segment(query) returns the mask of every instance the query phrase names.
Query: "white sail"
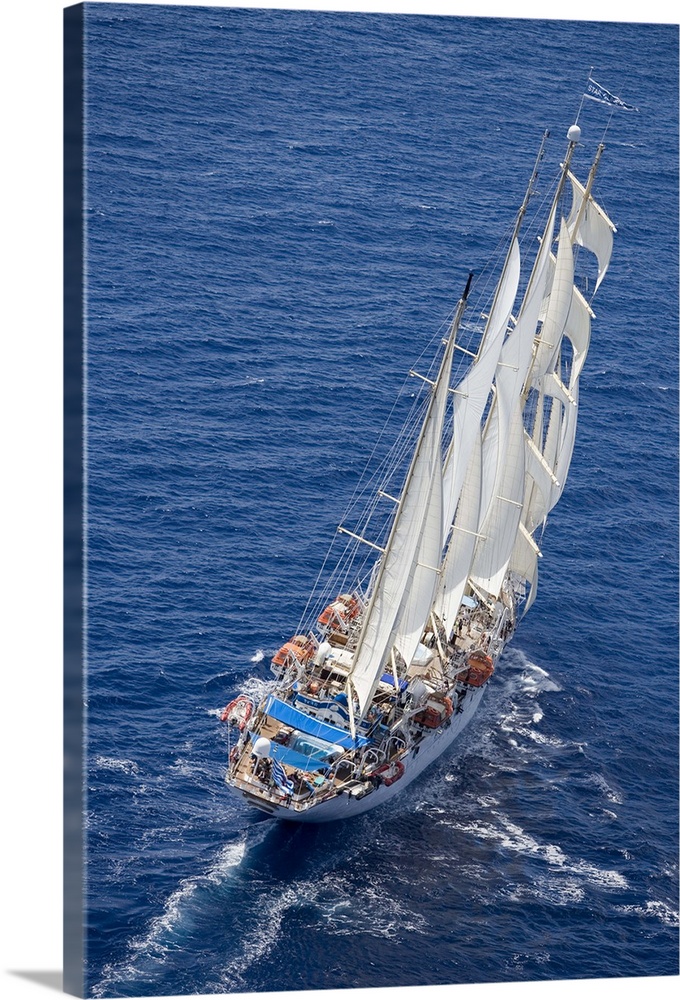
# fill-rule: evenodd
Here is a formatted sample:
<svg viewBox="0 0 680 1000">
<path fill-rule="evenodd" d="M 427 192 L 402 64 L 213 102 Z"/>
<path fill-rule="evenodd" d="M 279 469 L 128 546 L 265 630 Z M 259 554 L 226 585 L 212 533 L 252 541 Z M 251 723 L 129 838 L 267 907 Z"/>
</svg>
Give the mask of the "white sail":
<svg viewBox="0 0 680 1000">
<path fill-rule="evenodd" d="M 448 392 L 456 329 L 454 325 L 445 350 L 437 381 L 431 395 L 424 421 L 386 547 L 382 556 L 374 588 L 364 615 L 350 674 L 351 682 L 359 701 L 359 711 L 362 716 L 370 702 L 404 619 L 407 637 L 413 631 L 416 611 L 421 607 L 420 596 L 415 593 L 416 588 L 423 585 L 431 603 L 441 552 L 442 527 L 441 458 L 441 439 Z M 431 567 L 434 573 L 429 572 L 433 539 L 437 546 L 437 556 Z M 427 616 L 428 607 L 420 623 L 421 630 Z M 458 320 L 462 311 L 459 305 Z"/>
<path fill-rule="evenodd" d="M 573 355 L 570 376 L 570 387 L 574 385 L 578 379 L 583 368 L 589 347 L 591 331 L 591 320 L 595 315 L 580 291 L 574 286 L 572 294 L 572 300 L 564 334 L 571 340 Z"/>
<path fill-rule="evenodd" d="M 527 483 L 523 523 L 532 531 L 543 521 L 562 495 L 573 452 L 578 412 L 578 381 L 589 349 L 592 311 L 579 290 L 572 285 L 569 305 L 560 346 L 567 337 L 571 345 L 571 361 L 567 386 L 563 383 L 555 368 L 559 365 L 560 351 L 538 350 L 532 371 L 532 380 L 536 383 L 540 378 L 540 388 L 534 432 L 534 443 L 542 446 L 542 458 L 558 482 L 553 482 L 549 492 L 535 480 Z M 543 412 L 544 400 L 549 400 L 549 413 L 547 429 L 543 429 Z M 546 317 L 557 312 L 550 306 L 550 295 L 544 304 Z M 540 372 L 540 358 L 550 366 L 548 372 Z M 556 261 L 552 257 L 553 287 L 557 272 Z M 559 312 L 564 315 L 564 294 L 559 294 L 563 302 Z M 545 325 L 541 333 L 541 340 L 545 332 Z"/>
<path fill-rule="evenodd" d="M 522 408 L 518 397 L 505 399 L 501 391 L 497 396 L 499 426 L 503 431 L 502 437 L 503 459 L 495 483 L 495 490 L 488 512 L 481 525 L 471 572 L 477 586 L 491 595 L 499 596 L 507 565 L 513 549 L 523 507 L 525 467 L 524 432 Z"/>
<path fill-rule="evenodd" d="M 560 443 L 554 467 L 555 474 L 558 484 L 553 486 L 550 505 L 550 510 L 556 504 L 563 492 L 570 466 L 574 448 L 578 413 L 578 394 L 579 390 L 578 379 L 571 389 L 573 403 L 565 408 L 564 415 L 560 429 Z"/>
<path fill-rule="evenodd" d="M 563 438 L 562 422 L 567 408 L 573 405 L 573 397 L 558 375 L 564 335 L 571 320 L 575 330 L 574 358 L 580 363 L 580 352 L 587 348 L 587 339 L 583 328 L 580 301 L 575 299 L 574 272 L 574 259 L 571 234 L 564 219 L 561 223 L 557 258 L 551 255 L 549 269 L 551 276 L 549 284 L 550 291 L 541 308 L 542 321 L 528 382 L 538 391 L 533 416 L 532 443 L 538 454 L 526 453 L 530 468 L 527 476 L 522 523 L 532 531 L 544 520 L 563 487 L 545 482 L 544 473 L 547 469 L 554 476 Z M 548 427 L 544 425 L 546 399 L 549 407 Z"/>
<path fill-rule="evenodd" d="M 555 474 L 556 463 L 560 447 L 561 428 L 564 412 L 564 408 L 566 404 L 562 398 L 555 395 L 550 398 L 550 410 L 547 430 L 543 446 L 542 457 L 547 467 Z M 549 391 L 544 388 L 544 395 L 550 396 Z M 530 443 L 535 447 L 533 439 Z M 540 520 L 546 515 L 541 515 Z"/>
<path fill-rule="evenodd" d="M 519 529 L 509 564 L 509 569 L 525 580 L 531 581 L 536 573 L 537 561 L 541 554 L 539 549 L 531 535 L 521 524 Z"/>
<path fill-rule="evenodd" d="M 515 238 L 511 246 L 478 357 L 466 376 L 456 387 L 454 401 L 454 432 L 452 444 L 447 455 L 444 472 L 444 529 L 447 534 L 456 510 L 482 418 L 487 405 L 496 368 L 503 344 L 518 286 L 520 273 L 520 257 L 518 244 Z"/>
<path fill-rule="evenodd" d="M 478 425 L 467 471 L 454 521 L 450 540 L 440 578 L 440 582 L 434 604 L 434 611 L 447 628 L 447 634 L 453 626 L 464 595 L 478 535 L 481 491 L 481 430 Z"/>
<path fill-rule="evenodd" d="M 590 341 L 591 321 L 595 315 L 591 308 L 578 288 L 574 284 L 572 288 L 571 301 L 564 332 L 571 342 L 573 351 L 572 370 L 570 377 L 570 382 L 578 378 L 584 365 Z M 552 285 L 554 279 L 556 262 L 555 258 L 551 253 L 550 262 L 550 276 L 548 282 L 549 291 L 544 300 L 539 318 L 541 321 L 545 320 L 550 303 Z"/>
<path fill-rule="evenodd" d="M 564 220 L 561 221 L 559 242 L 549 300 L 532 368 L 532 381 L 537 384 L 548 371 L 553 371 L 572 302 L 574 274 L 574 260 L 570 233 Z"/>
<path fill-rule="evenodd" d="M 596 254 L 598 262 L 598 276 L 596 290 L 605 275 L 611 255 L 615 227 L 579 181 L 569 171 L 573 200 L 569 219 L 562 221 L 557 258 L 551 257 L 550 291 L 541 308 L 542 325 L 532 366 L 530 382 L 537 390 L 532 439 L 527 438 L 527 471 L 524 506 L 517 549 L 528 552 L 522 531 L 535 531 L 562 495 L 573 453 L 578 412 L 578 383 L 589 346 L 592 311 L 573 282 L 574 263 L 573 248 L 574 241 Z M 530 564 L 516 570 L 527 580 L 533 580 L 528 608 L 535 597 L 537 570 L 532 555 Z M 571 353 L 567 385 L 562 381 L 561 362 L 563 337 L 569 338 Z M 510 565 L 522 561 L 514 551 Z M 548 423 L 544 428 L 544 416 L 546 403 L 548 407 Z"/>
<path fill-rule="evenodd" d="M 531 361 L 534 339 L 550 269 L 550 246 L 554 227 L 555 211 L 553 207 L 520 310 L 516 326 L 506 341 L 496 374 L 496 383 L 501 382 L 506 396 L 518 398 L 524 384 Z M 481 509 L 483 518 L 488 510 L 495 492 L 496 479 L 500 475 L 504 458 L 500 431 L 493 425 L 498 419 L 495 406 L 485 424 L 483 435 L 483 479 Z"/>
<path fill-rule="evenodd" d="M 567 225 L 572 232 L 580 216 L 577 231 L 572 233 L 573 240 L 596 254 L 598 261 L 598 276 L 595 289 L 596 292 L 607 271 L 613 248 L 613 235 L 617 229 L 603 210 L 590 196 L 583 206 L 586 189 L 570 171 L 569 176 L 572 185 L 573 203 Z"/>
<path fill-rule="evenodd" d="M 556 396 L 552 396 L 547 430 L 542 453 L 537 447 L 532 438 L 527 435 L 526 439 L 527 451 L 527 478 L 522 523 L 529 531 L 533 531 L 544 521 L 553 505 L 553 498 L 555 491 L 562 488 L 555 474 L 555 470 L 563 436 L 564 402 Z"/>
<path fill-rule="evenodd" d="M 480 517 L 479 524 L 481 525 L 489 509 L 498 473 L 500 452 L 499 448 L 500 434 L 498 408 L 494 403 L 491 408 L 484 425 L 482 435 L 482 478 L 480 500 Z"/>
<path fill-rule="evenodd" d="M 527 488 L 532 491 L 529 506 L 525 500 L 522 522 L 530 530 L 534 530 L 545 518 L 553 505 L 552 499 L 555 490 L 561 489 L 560 483 L 546 457 L 536 446 L 531 437 L 525 433 L 525 452 L 527 479 Z M 552 434 L 559 439 L 561 428 L 558 416 L 553 415 L 550 422 L 549 437 Z M 556 452 L 559 447 L 559 441 L 556 441 Z"/>
<path fill-rule="evenodd" d="M 403 603 L 398 616 L 399 627 L 394 642 L 405 663 L 409 664 L 415 653 L 421 639 L 424 623 L 427 619 L 430 611 L 439 577 L 439 565 L 441 560 L 442 550 L 443 499 L 441 466 L 439 464 L 434 473 L 432 490 L 419 544 L 416 551 L 409 580 L 406 587 Z"/>
<path fill-rule="evenodd" d="M 529 593 L 524 605 L 523 616 L 528 611 L 536 598 L 538 578 L 538 560 L 542 555 L 534 539 L 524 526 L 520 523 L 519 529 L 511 558 L 509 562 L 508 570 L 520 578 L 529 589 Z"/>
<path fill-rule="evenodd" d="M 485 428 L 483 443 L 483 484 L 480 532 L 471 572 L 476 584 L 484 590 L 497 596 L 511 555 L 524 501 L 525 454 L 523 416 L 521 405 L 521 395 L 531 364 L 535 333 L 549 270 L 551 236 L 554 226 L 555 207 L 553 208 L 515 327 L 503 346 L 496 372 L 496 395 L 492 412 Z"/>
</svg>

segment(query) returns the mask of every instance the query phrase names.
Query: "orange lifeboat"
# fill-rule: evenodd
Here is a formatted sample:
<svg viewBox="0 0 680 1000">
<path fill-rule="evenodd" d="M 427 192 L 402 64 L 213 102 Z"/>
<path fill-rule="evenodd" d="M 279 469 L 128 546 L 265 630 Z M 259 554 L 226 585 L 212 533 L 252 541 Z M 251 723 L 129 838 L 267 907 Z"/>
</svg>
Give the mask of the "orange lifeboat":
<svg viewBox="0 0 680 1000">
<path fill-rule="evenodd" d="M 444 716 L 440 711 L 428 707 L 424 710 L 413 716 L 413 721 L 418 724 L 430 729 L 437 729 L 442 723 Z"/>
<path fill-rule="evenodd" d="M 318 618 L 318 624 L 322 629 L 330 631 L 339 629 L 343 630 L 360 614 L 360 606 L 358 601 L 352 594 L 340 594 L 334 602 L 327 606 Z"/>
<path fill-rule="evenodd" d="M 443 696 L 435 694 L 427 700 L 425 708 L 413 717 L 414 722 L 428 729 L 435 729 L 442 725 L 446 719 L 450 718 L 453 713 L 453 704 L 451 699 L 447 696 Z"/>
<path fill-rule="evenodd" d="M 292 665 L 296 661 L 302 664 L 307 663 L 312 657 L 314 650 L 314 644 L 307 636 L 301 635 L 296 635 L 279 649 L 272 659 L 272 665 L 278 667 L 284 668 Z"/>
<path fill-rule="evenodd" d="M 468 671 L 462 678 L 467 684 L 473 687 L 482 687 L 489 679 L 494 671 L 494 665 L 491 657 L 481 652 L 473 652 L 468 659 Z"/>
</svg>

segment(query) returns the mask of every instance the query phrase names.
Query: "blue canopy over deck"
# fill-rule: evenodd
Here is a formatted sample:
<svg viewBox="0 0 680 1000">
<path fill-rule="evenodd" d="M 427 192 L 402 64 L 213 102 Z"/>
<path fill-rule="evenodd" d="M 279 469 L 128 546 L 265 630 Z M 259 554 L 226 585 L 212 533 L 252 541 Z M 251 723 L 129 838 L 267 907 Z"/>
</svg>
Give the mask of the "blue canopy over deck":
<svg viewBox="0 0 680 1000">
<path fill-rule="evenodd" d="M 269 753 L 266 756 L 277 760 L 299 770 L 310 772 L 322 771 L 326 772 L 330 770 L 331 764 L 302 753 L 271 740 Z M 250 734 L 253 744 L 258 739 L 257 734 L 251 732 Z"/>
<path fill-rule="evenodd" d="M 308 735 L 322 739 L 329 743 L 337 745 L 347 749 L 352 749 L 367 745 L 371 742 L 368 738 L 358 735 L 355 739 L 347 731 L 312 718 L 303 712 L 271 695 L 267 699 L 264 710 L 267 715 Z"/>
</svg>

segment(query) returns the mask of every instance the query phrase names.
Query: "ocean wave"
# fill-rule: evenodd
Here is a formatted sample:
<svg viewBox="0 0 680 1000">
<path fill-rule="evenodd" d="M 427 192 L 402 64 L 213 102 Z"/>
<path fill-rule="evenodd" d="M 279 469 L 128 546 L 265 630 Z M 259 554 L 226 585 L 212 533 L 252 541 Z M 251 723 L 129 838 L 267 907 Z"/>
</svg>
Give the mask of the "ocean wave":
<svg viewBox="0 0 680 1000">
<path fill-rule="evenodd" d="M 655 264 L 655 297 L 678 306 L 667 235 L 677 220 L 677 33 L 671 27 L 525 21 L 512 25 L 493 19 L 459 19 L 134 7 L 125 21 L 96 3 L 88 9 L 88 340 L 89 731 L 88 736 L 88 975 L 104 995 L 265 989 L 273 980 L 322 988 L 333 949 L 357 986 L 378 984 L 371 960 L 402 986 L 420 973 L 452 980 L 657 974 L 677 965 L 674 762 L 677 649 L 677 546 L 668 539 L 674 440 L 676 359 L 654 336 L 637 337 L 631 365 L 628 330 L 646 328 L 648 275 L 636 263 L 644 255 Z M 339 516 L 391 403 L 407 410 L 403 376 L 452 309 L 452 276 L 474 266 L 476 296 L 497 231 L 511 223 L 531 165 L 526 156 L 536 94 L 544 98 L 545 126 L 562 120 L 562 86 L 547 85 L 549 66 L 566 60 L 577 44 L 583 53 L 604 52 L 611 70 L 625 58 L 631 97 L 647 114 L 619 119 L 607 134 L 627 147 L 606 155 L 608 212 L 621 227 L 587 364 L 573 476 L 546 532 L 538 601 L 502 657 L 474 720 L 452 749 L 390 805 L 345 825 L 291 833 L 251 808 L 223 785 L 230 732 L 217 718 L 239 690 L 257 699 L 268 690 L 266 654 L 296 622 Z M 583 146 L 575 151 L 574 168 L 582 176 L 600 107 L 586 101 Z M 498 113 L 510 78 L 516 68 L 519 132 Z M 471 308 L 460 332 L 462 348 L 482 333 Z M 640 633 L 654 673 L 653 698 L 640 666 Z M 649 594 L 662 594 L 666 612 L 651 627 Z M 508 184 L 495 185 L 499 156 L 510 172 Z M 642 182 L 652 198 L 633 197 Z"/>
<path fill-rule="evenodd" d="M 329 901 L 317 899 L 316 905 L 327 925 L 337 934 L 341 935 L 363 933 L 373 937 L 390 938 L 403 933 L 423 933 L 427 923 L 422 915 L 414 911 L 379 884 L 362 887 L 347 883 L 344 887 L 346 897 Z"/>
<path fill-rule="evenodd" d="M 611 786 L 601 774 L 593 774 L 586 780 L 591 784 L 596 787 L 609 802 L 620 806 L 624 801 L 622 793 L 612 788 Z"/>
<path fill-rule="evenodd" d="M 476 821 L 454 825 L 459 829 L 481 839 L 497 842 L 501 848 L 529 858 L 536 859 L 553 869 L 558 869 L 570 876 L 582 876 L 586 883 L 621 890 L 628 887 L 628 881 L 622 874 L 614 870 L 603 869 L 583 860 L 571 860 L 559 845 L 548 843 L 541 843 L 515 823 L 502 814 L 493 813 L 495 823 Z"/>
<path fill-rule="evenodd" d="M 239 953 L 224 966 L 220 976 L 220 988 L 232 990 L 245 987 L 249 980 L 249 971 L 263 961 L 278 944 L 282 927 L 289 917 L 305 912 L 305 925 L 308 932 L 329 932 L 338 937 L 353 937 L 363 935 L 383 940 L 397 937 L 403 934 L 417 934 L 426 931 L 426 919 L 379 884 L 357 885 L 354 880 L 333 871 L 312 880 L 297 880 L 279 887 L 268 896 L 258 898 L 257 917 L 243 936 Z"/>
<path fill-rule="evenodd" d="M 680 927 L 680 916 L 677 910 L 675 910 L 665 902 L 656 900 L 649 900 L 643 905 L 626 905 L 614 907 L 618 912 L 636 915 L 647 918 L 652 918 L 658 920 L 663 924 L 669 927 L 676 928 Z"/>
<path fill-rule="evenodd" d="M 133 760 L 113 758 L 99 755 L 94 758 L 94 766 L 103 770 L 117 771 L 129 775 L 138 775 L 140 771 L 139 765 Z"/>
<path fill-rule="evenodd" d="M 130 940 L 127 948 L 128 954 L 121 962 L 104 965 L 100 979 L 92 988 L 92 996 L 99 998 L 117 995 L 117 990 L 124 984 L 132 985 L 151 980 L 162 971 L 169 954 L 181 946 L 182 936 L 191 920 L 191 908 L 202 888 L 222 885 L 236 867 L 241 864 L 246 850 L 246 837 L 239 841 L 227 844 L 220 850 L 207 870 L 199 875 L 182 881 L 176 890 L 166 900 L 162 912 L 152 919 L 144 933 Z"/>
</svg>

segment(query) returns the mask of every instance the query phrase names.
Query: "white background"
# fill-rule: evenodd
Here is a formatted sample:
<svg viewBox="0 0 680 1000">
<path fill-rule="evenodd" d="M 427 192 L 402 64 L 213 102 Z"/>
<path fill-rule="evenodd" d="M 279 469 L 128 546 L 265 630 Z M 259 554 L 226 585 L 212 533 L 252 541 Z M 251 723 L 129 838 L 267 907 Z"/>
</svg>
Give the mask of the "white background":
<svg viewBox="0 0 680 1000">
<path fill-rule="evenodd" d="M 62 343 L 61 339 L 62 83 L 62 0 L 12 0 L 3 7 L 0 24 L 2 88 L 2 221 L 1 232 L 2 318 L 2 474 L 0 486 L 3 539 L 0 573 L 3 776 L 2 862 L 2 996 L 8 1000 L 56 996 L 62 964 L 61 899 L 62 690 L 61 571 Z M 552 984 L 516 984 L 498 987 L 435 987 L 388 990 L 327 991 L 302 995 L 320 1000 L 411 1000 L 438 1000 L 453 993 L 459 1000 L 535 1000 L 578 996 L 584 1000 L 614 991 L 642 991 L 659 999 L 676 994 L 677 978 Z M 278 7 L 547 18 L 556 7 L 533 0 L 376 0 L 372 3 L 346 0 L 236 3 L 188 0 L 198 6 Z M 633 8 L 610 0 L 573 0 L 559 12 L 570 19 L 630 20 L 678 23 L 667 0 L 650 0 Z"/>
</svg>

